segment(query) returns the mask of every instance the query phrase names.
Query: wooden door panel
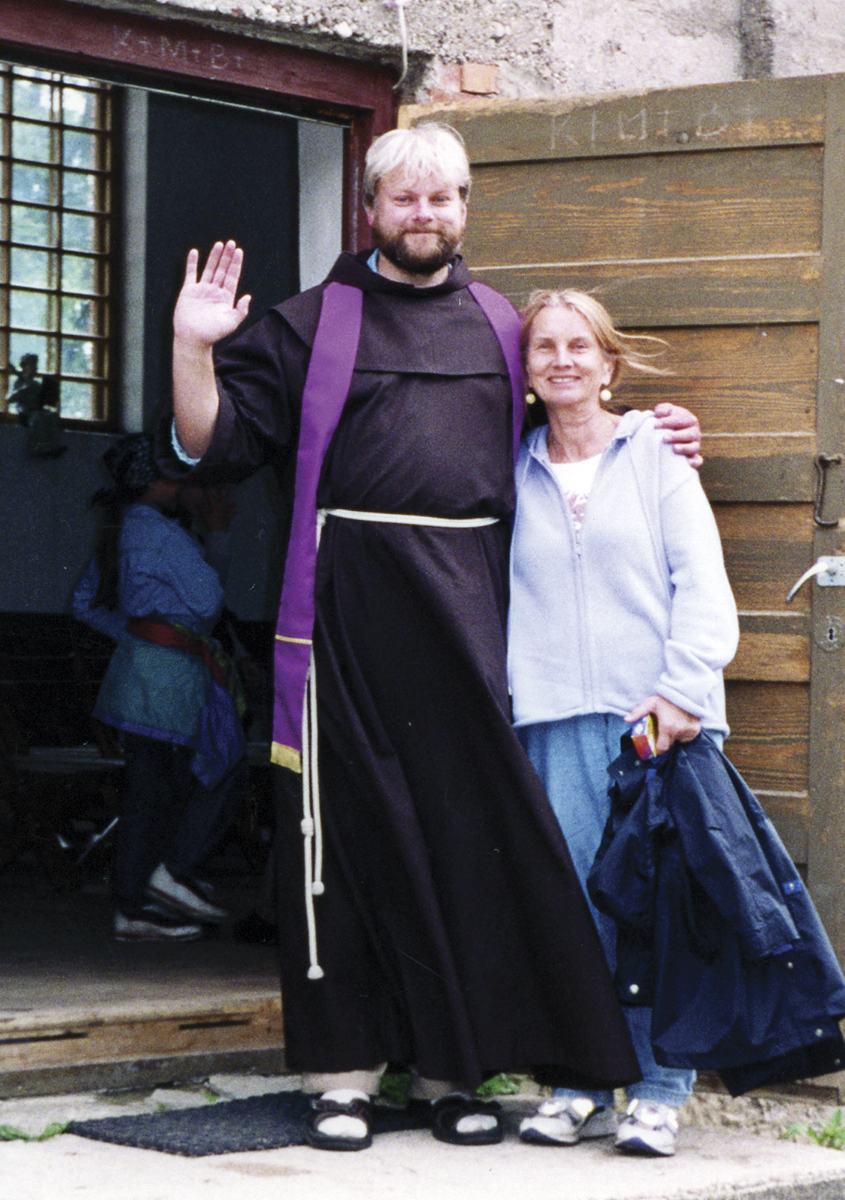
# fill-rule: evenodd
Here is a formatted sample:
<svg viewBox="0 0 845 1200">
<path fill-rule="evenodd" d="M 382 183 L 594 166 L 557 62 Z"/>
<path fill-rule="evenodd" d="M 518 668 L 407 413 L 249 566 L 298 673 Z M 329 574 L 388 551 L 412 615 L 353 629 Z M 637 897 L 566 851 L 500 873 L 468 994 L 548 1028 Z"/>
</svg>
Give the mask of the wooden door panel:
<svg viewBox="0 0 845 1200">
<path fill-rule="evenodd" d="M 696 154 L 553 161 L 501 165 L 476 171 L 472 221 L 467 241 L 470 259 L 482 243 L 486 258 L 501 264 L 578 260 L 599 262 L 716 256 L 800 255 L 816 252 L 820 246 L 823 152 L 818 146 L 732 150 Z"/>
<path fill-rule="evenodd" d="M 650 405 L 669 398 L 697 412 L 708 435 L 729 434 L 731 443 L 740 435 L 771 434 L 816 435 L 816 386 L 818 367 L 817 324 L 795 324 L 765 324 L 630 330 L 662 337 L 667 344 L 664 356 L 653 361 L 672 370 L 671 377 L 627 376 L 624 384 Z"/>
<path fill-rule="evenodd" d="M 732 322 L 741 324 L 772 321 L 773 317 L 793 323 L 817 318 L 820 300 L 821 258 L 817 251 L 799 255 L 755 258 L 730 256 L 705 260 L 689 258 L 657 262 L 580 262 L 573 259 L 511 265 L 481 260 L 470 251 L 473 274 L 504 293 L 517 307 L 522 305 L 534 288 L 553 289 L 568 285 L 600 294 L 622 326 L 635 325 L 643 320 L 643 296 L 647 294 L 649 319 L 657 326 L 688 325 L 697 321 Z M 484 245 L 476 238 L 476 246 Z"/>
<path fill-rule="evenodd" d="M 734 660 L 725 671 L 725 678 L 731 680 L 754 680 L 762 682 L 808 682 L 810 675 L 810 655 L 808 650 L 806 633 L 772 629 L 767 631 L 749 630 L 742 621 L 740 645 Z"/>
<path fill-rule="evenodd" d="M 714 512 L 721 535 L 725 560 L 738 608 L 743 615 L 764 614 L 769 621 L 797 623 L 802 627 L 792 631 L 805 633 L 812 594 L 805 588 L 799 591 L 790 604 L 785 601 L 788 591 L 812 561 L 812 512 L 807 506 L 794 504 L 715 504 Z"/>
<path fill-rule="evenodd" d="M 824 142 L 828 83 L 823 76 L 783 80 L 765 80 L 681 89 L 656 90 L 594 102 L 564 99 L 479 107 L 461 106 L 442 116 L 462 133 L 474 167 L 531 160 L 637 155 L 646 153 L 687 155 L 717 147 L 817 144 Z"/>
<path fill-rule="evenodd" d="M 729 681 L 727 685 L 728 713 L 731 735 L 727 745 L 731 759 L 755 791 L 787 793 L 802 797 L 807 796 L 807 742 L 809 731 L 809 688 L 799 683 L 781 683 L 773 687 L 765 682 Z"/>
</svg>

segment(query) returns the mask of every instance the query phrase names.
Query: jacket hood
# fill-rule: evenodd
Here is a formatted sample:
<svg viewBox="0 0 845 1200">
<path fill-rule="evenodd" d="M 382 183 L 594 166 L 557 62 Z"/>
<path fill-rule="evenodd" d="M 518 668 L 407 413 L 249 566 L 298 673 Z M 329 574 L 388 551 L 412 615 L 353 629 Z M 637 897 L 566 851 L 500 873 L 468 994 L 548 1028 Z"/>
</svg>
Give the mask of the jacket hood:
<svg viewBox="0 0 845 1200">
<path fill-rule="evenodd" d="M 609 445 L 629 439 L 643 426 L 646 421 L 655 419 L 653 412 L 630 409 L 623 414 L 614 432 Z M 547 435 L 549 427 L 547 423 L 532 430 L 524 439 L 524 444 L 529 454 L 541 462 L 548 463 Z"/>
<path fill-rule="evenodd" d="M 424 301 L 464 289 L 471 283 L 471 275 L 462 258 L 456 257 L 448 279 L 438 286 L 417 288 L 412 285 L 395 282 L 373 271 L 366 263 L 373 251 L 367 250 L 354 254 L 344 252 L 338 257 L 325 281 L 284 301 L 273 310 L 281 316 L 305 344 L 310 346 L 313 342 L 319 318 L 323 292 L 328 283 L 336 282 L 358 288 L 367 295 L 393 295 L 412 301 Z"/>
<path fill-rule="evenodd" d="M 338 257 L 327 278 L 327 282 L 338 282 L 357 287 L 366 292 L 412 296 L 430 297 L 466 288 L 471 281 L 470 272 L 461 256 L 456 256 L 447 279 L 439 285 L 419 288 L 412 285 L 391 280 L 372 270 L 367 264 L 372 254 L 372 249 L 353 254 L 344 252 Z"/>
</svg>

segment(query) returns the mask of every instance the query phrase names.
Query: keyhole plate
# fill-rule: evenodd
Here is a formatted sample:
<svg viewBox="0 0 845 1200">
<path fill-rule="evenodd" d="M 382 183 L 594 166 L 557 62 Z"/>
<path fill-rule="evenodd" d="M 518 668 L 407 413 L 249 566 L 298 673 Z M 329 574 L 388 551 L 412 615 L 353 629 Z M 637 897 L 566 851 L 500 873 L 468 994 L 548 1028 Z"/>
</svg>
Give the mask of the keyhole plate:
<svg viewBox="0 0 845 1200">
<path fill-rule="evenodd" d="M 829 616 L 820 618 L 815 625 L 814 639 L 817 646 L 828 653 L 840 650 L 845 644 L 845 623 L 838 617 Z"/>
</svg>

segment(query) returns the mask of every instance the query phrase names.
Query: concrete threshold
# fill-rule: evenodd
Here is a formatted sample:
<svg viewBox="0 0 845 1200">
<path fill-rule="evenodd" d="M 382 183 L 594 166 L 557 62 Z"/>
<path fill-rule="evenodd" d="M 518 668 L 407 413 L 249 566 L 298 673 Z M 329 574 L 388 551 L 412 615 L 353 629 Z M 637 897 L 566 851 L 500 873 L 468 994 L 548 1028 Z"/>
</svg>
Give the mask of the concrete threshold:
<svg viewBox="0 0 845 1200">
<path fill-rule="evenodd" d="M 369 1150 L 358 1153 L 330 1153 L 299 1147 L 192 1159 L 100 1143 L 66 1134 L 41 1142 L 8 1141 L 0 1145 L 0 1194 L 4 1200 L 41 1200 L 49 1194 L 71 1195 L 83 1200 L 229 1200 L 326 1200 L 466 1200 L 521 1200 L 527 1193 L 555 1200 L 845 1200 L 845 1154 L 818 1146 L 721 1129 L 682 1126 L 678 1152 L 673 1158 L 645 1159 L 621 1156 L 607 1138 L 564 1148 L 532 1147 L 517 1140 L 518 1120 L 537 1103 L 533 1098 L 505 1098 L 509 1129 L 504 1143 L 489 1147 L 455 1147 L 435 1141 L 427 1131 L 380 1135 Z M 32 1133 L 54 1120 L 97 1116 L 102 1098 L 64 1096 L 0 1103 L 0 1126 L 29 1122 Z M 196 1103 L 196 1095 L 167 1093 L 169 1103 Z M 143 1112 L 162 1098 L 155 1093 L 141 1102 Z M 101 1116 L 132 1110 L 110 1104 Z"/>
</svg>

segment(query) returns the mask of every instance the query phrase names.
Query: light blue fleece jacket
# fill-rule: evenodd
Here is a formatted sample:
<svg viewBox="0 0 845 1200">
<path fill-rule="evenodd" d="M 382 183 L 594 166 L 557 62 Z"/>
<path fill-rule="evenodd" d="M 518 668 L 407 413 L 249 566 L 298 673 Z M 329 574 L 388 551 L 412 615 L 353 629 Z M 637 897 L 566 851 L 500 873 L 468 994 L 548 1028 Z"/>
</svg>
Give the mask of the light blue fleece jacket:
<svg viewBox="0 0 845 1200">
<path fill-rule="evenodd" d="M 630 411 L 619 422 L 612 441 L 602 454 L 579 533 L 549 463 L 545 426 L 532 432 L 523 444 L 516 469 L 517 503 L 511 557 L 511 600 L 509 618 L 509 675 L 517 726 L 600 712 L 624 714 L 651 694 L 658 694 L 701 719 L 704 727 L 727 733 L 722 670 L 734 656 L 738 640 L 738 621 L 715 520 L 695 470 L 663 442 L 652 413 Z"/>
</svg>

